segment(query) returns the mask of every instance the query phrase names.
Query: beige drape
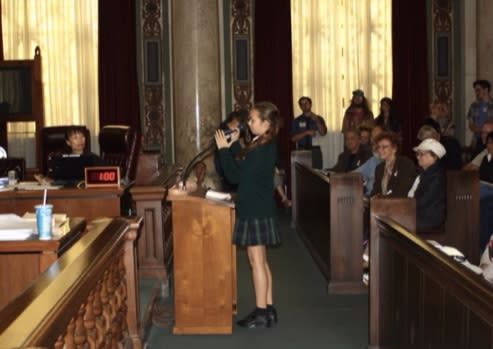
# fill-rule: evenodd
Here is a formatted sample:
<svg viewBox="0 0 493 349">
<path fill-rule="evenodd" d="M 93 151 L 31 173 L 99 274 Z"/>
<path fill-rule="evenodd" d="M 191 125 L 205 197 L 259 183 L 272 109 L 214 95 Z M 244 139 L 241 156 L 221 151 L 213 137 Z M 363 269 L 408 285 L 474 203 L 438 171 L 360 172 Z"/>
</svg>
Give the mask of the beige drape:
<svg viewBox="0 0 493 349">
<path fill-rule="evenodd" d="M 370 107 L 376 116 L 379 111 L 379 100 L 385 96 L 391 96 L 392 88 L 391 6 L 391 0 L 291 0 L 293 88 L 294 111 L 300 111 L 297 101 L 300 96 L 306 95 L 312 98 L 314 112 L 324 117 L 329 131 L 327 139 L 322 142 L 329 153 L 329 162 L 333 165 L 343 148 L 343 138 L 340 132 L 344 112 L 350 102 L 352 91 L 359 88 L 363 90 L 370 103 Z"/>
<path fill-rule="evenodd" d="M 5 59 L 33 59 L 35 46 L 40 46 L 42 59 L 42 73 L 44 96 L 45 126 L 57 125 L 76 124 L 86 125 L 91 131 L 93 151 L 98 151 L 96 137 L 99 132 L 98 77 L 98 0 L 1 0 L 4 54 Z"/>
</svg>

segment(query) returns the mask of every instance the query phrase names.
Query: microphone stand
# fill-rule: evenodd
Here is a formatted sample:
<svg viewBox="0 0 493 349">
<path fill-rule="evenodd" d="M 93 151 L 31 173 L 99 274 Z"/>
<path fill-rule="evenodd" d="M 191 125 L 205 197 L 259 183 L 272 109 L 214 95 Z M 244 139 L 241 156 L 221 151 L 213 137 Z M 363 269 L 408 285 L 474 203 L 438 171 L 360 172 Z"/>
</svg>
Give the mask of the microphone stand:
<svg viewBox="0 0 493 349">
<path fill-rule="evenodd" d="M 209 146 L 197 154 L 188 164 L 183 172 L 182 177 L 181 175 L 182 190 L 186 190 L 186 180 L 187 180 L 189 176 L 191 171 L 196 164 L 197 163 L 203 159 L 201 158 L 207 155 L 208 157 L 210 151 L 214 150 L 216 146 L 214 139 Z"/>
</svg>

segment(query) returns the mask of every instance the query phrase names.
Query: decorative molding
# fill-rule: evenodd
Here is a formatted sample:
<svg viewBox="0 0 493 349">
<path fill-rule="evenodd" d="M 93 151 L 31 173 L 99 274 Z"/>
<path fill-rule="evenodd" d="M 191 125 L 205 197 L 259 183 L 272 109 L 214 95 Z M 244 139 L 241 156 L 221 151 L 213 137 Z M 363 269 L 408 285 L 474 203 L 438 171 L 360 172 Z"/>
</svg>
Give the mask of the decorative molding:
<svg viewBox="0 0 493 349">
<path fill-rule="evenodd" d="M 432 11 L 432 62 L 433 90 L 432 101 L 436 101 L 446 103 L 449 107 L 451 115 L 453 110 L 454 76 L 454 58 L 453 54 L 454 50 L 453 43 L 453 24 L 454 8 L 452 0 L 433 0 Z"/>
<path fill-rule="evenodd" d="M 143 63 L 142 68 L 144 99 L 144 115 L 143 146 L 145 150 L 160 150 L 162 155 L 166 153 L 166 144 L 164 141 L 165 126 L 164 119 L 164 109 L 163 87 L 164 85 L 161 67 L 162 57 L 162 26 L 163 24 L 161 2 L 160 0 L 143 0 L 142 5 L 141 18 L 142 26 L 141 24 Z"/>
<path fill-rule="evenodd" d="M 249 110 L 253 103 L 253 47 L 253 40 L 251 27 L 252 19 L 251 14 L 252 0 L 231 0 L 231 16 L 230 20 L 231 30 L 231 46 L 233 51 L 231 55 L 233 71 L 232 88 L 233 92 L 232 94 L 233 98 L 232 102 L 234 110 Z"/>
</svg>

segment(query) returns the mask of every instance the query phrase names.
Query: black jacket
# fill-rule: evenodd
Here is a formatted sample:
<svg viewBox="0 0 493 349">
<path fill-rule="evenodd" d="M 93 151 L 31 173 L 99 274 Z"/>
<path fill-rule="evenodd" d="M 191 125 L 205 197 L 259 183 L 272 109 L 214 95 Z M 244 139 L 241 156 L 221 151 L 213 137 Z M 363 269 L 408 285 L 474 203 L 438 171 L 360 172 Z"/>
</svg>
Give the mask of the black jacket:
<svg viewBox="0 0 493 349">
<path fill-rule="evenodd" d="M 416 201 L 416 210 L 417 230 L 418 232 L 436 228 L 443 224 L 445 220 L 446 200 L 446 190 L 445 173 L 439 160 L 432 165 L 420 174 L 420 182 L 414 194 Z"/>
<path fill-rule="evenodd" d="M 404 156 L 398 155 L 397 154 L 392 173 L 387 185 L 387 193 L 383 193 L 381 185 L 384 173 L 385 166 L 385 162 L 381 162 L 375 169 L 375 180 L 371 196 L 379 194 L 390 197 L 400 197 L 402 198 L 407 197 L 409 191 L 417 175 L 416 167 L 410 159 Z"/>
<path fill-rule="evenodd" d="M 346 150 L 339 154 L 337 163 L 334 167 L 329 170 L 339 173 L 346 173 L 354 170 L 359 167 L 364 163 L 373 155 L 365 147 L 361 146 L 356 154 L 352 154 Z"/>
</svg>

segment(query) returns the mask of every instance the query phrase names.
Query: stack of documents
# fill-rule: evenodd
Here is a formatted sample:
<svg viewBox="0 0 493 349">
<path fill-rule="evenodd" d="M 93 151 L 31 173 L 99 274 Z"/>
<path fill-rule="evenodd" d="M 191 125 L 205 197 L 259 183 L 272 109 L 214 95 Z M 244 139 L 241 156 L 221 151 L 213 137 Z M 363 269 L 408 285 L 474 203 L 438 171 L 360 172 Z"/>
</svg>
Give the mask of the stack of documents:
<svg viewBox="0 0 493 349">
<path fill-rule="evenodd" d="M 24 219 L 14 214 L 0 214 L 0 241 L 25 240 L 31 235 L 36 233 L 36 224 L 35 220 L 29 219 Z"/>
<path fill-rule="evenodd" d="M 210 200 L 217 201 L 231 201 L 232 199 L 232 197 L 230 193 L 223 192 L 212 190 L 208 190 L 206 193 L 205 198 Z"/>
<path fill-rule="evenodd" d="M 482 274 L 482 269 L 478 266 L 471 264 L 466 258 L 463 254 L 462 252 L 451 246 L 444 246 L 437 242 L 438 241 L 431 240 L 427 240 L 427 242 L 434 246 L 436 248 L 440 250 L 472 271 L 477 274 Z"/>
</svg>

